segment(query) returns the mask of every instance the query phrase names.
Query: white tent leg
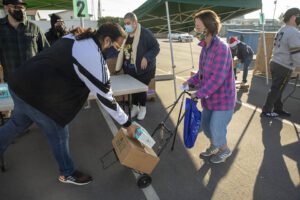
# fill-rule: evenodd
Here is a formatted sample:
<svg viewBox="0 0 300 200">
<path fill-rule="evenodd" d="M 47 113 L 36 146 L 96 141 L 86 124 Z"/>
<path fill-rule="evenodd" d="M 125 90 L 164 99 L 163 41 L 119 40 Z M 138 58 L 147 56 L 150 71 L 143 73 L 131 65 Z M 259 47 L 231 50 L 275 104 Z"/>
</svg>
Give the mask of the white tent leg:
<svg viewBox="0 0 300 200">
<path fill-rule="evenodd" d="M 265 33 L 265 29 L 264 24 L 265 26 L 264 18 L 262 21 L 263 38 L 264 56 L 265 62 L 266 78 L 266 83 L 268 86 L 269 80 L 268 68 L 267 59 L 267 55 L 266 42 Z"/>
<path fill-rule="evenodd" d="M 175 99 L 177 99 L 176 82 L 175 67 L 176 67 L 174 63 L 173 46 L 172 47 L 171 32 L 171 28 L 170 21 L 169 10 L 168 1 L 165 2 L 166 12 L 168 24 L 169 40 L 171 55 L 172 69 L 173 77 L 174 85 L 174 89 Z"/>
<path fill-rule="evenodd" d="M 80 17 L 80 25 L 83 29 L 84 27 L 84 18 Z"/>
<path fill-rule="evenodd" d="M 191 46 L 192 40 L 190 43 L 189 41 L 190 48 L 191 58 L 192 64 L 192 68 L 194 68 L 194 62 L 193 57 L 192 44 Z"/>
</svg>

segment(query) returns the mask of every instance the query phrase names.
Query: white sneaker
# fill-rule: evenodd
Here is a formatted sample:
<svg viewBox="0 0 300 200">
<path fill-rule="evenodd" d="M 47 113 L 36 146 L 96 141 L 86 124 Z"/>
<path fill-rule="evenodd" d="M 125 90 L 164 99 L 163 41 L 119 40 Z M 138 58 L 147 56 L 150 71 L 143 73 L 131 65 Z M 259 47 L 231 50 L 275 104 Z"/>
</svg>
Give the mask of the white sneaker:
<svg viewBox="0 0 300 200">
<path fill-rule="evenodd" d="M 137 119 L 139 120 L 143 120 L 145 118 L 146 112 L 146 106 L 141 106 L 140 108 L 140 112 L 138 114 Z"/>
<path fill-rule="evenodd" d="M 138 115 L 140 111 L 140 110 L 139 106 L 135 105 L 133 105 L 131 111 L 131 118 L 132 118 Z"/>
</svg>

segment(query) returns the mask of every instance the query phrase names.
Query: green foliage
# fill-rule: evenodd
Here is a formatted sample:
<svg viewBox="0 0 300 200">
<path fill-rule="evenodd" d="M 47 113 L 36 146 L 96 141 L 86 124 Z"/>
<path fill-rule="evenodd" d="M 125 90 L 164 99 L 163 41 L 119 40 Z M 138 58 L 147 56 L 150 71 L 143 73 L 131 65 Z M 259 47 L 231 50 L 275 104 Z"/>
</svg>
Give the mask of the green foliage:
<svg viewBox="0 0 300 200">
<path fill-rule="evenodd" d="M 107 22 L 113 23 L 117 23 L 121 26 L 122 26 L 123 28 L 124 24 L 123 18 L 116 17 L 106 16 L 107 17 L 102 17 L 98 19 L 98 27 L 105 23 L 109 23 Z"/>
</svg>

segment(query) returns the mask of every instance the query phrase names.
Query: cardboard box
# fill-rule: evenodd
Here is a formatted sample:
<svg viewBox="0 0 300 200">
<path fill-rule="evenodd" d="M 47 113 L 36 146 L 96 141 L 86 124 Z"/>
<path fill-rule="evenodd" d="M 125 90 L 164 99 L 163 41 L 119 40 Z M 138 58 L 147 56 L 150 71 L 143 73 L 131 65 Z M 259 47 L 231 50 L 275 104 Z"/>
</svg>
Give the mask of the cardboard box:
<svg viewBox="0 0 300 200">
<path fill-rule="evenodd" d="M 127 137 L 126 130 L 121 128 L 113 139 L 112 142 L 114 148 L 118 158 L 121 164 L 125 166 L 136 170 L 140 172 L 145 173 L 150 175 L 158 163 L 159 162 L 159 158 L 153 150 L 153 149 L 141 145 L 141 143 L 135 139 Z"/>
<path fill-rule="evenodd" d="M 134 136 L 140 143 L 150 148 L 152 148 L 156 142 L 155 141 L 144 127 L 143 127 L 138 123 L 135 121 L 134 121 L 131 123 L 135 125 L 140 128 L 137 128 L 135 133 Z"/>
<path fill-rule="evenodd" d="M 152 79 L 151 80 L 148 86 L 147 96 L 147 100 L 151 100 L 155 98 L 156 97 L 155 84 L 155 80 L 154 78 Z"/>
</svg>

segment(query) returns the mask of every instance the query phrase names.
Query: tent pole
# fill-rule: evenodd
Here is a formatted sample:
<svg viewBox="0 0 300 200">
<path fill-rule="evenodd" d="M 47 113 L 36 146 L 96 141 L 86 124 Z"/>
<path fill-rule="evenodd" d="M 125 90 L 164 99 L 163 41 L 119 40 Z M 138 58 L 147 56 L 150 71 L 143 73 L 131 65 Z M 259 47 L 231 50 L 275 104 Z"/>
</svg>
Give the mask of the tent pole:
<svg viewBox="0 0 300 200">
<path fill-rule="evenodd" d="M 80 17 L 80 25 L 83 29 L 84 27 L 84 18 L 82 17 Z"/>
<path fill-rule="evenodd" d="M 190 48 L 191 58 L 192 64 L 192 68 L 194 68 L 194 63 L 193 56 L 192 45 L 190 44 L 194 41 L 190 41 L 192 42 L 189 42 Z"/>
<path fill-rule="evenodd" d="M 263 17 L 262 22 L 263 38 L 264 55 L 265 62 L 266 78 L 266 83 L 268 86 L 269 80 L 268 68 L 267 59 L 267 54 L 266 45 L 265 30 L 265 25 L 263 13 L 262 8 L 261 10 L 261 14 Z"/>
<path fill-rule="evenodd" d="M 173 74 L 174 87 L 175 101 L 177 98 L 176 84 L 175 67 L 176 67 L 174 63 L 173 46 L 172 47 L 171 32 L 171 28 L 170 21 L 169 10 L 168 1 L 165 2 L 166 12 L 168 24 L 169 40 L 170 47 L 171 53 L 172 70 Z"/>
</svg>

